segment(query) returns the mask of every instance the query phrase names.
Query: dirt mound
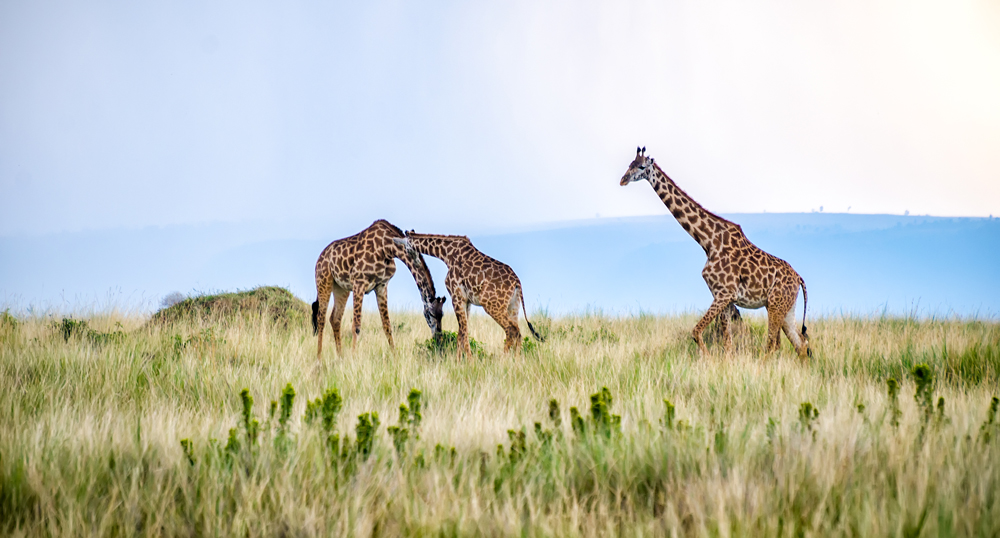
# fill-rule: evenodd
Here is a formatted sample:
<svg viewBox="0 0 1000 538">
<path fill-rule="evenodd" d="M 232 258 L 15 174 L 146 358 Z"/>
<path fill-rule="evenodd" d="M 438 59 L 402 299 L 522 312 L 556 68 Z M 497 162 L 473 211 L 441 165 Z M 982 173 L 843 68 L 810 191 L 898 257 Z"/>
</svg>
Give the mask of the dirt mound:
<svg viewBox="0 0 1000 538">
<path fill-rule="evenodd" d="M 149 324 L 165 324 L 191 320 L 201 322 L 227 322 L 264 317 L 284 327 L 308 324 L 311 313 L 310 306 L 296 297 L 289 290 L 279 287 L 267 286 L 245 291 L 190 297 L 155 313 L 150 320 Z"/>
</svg>

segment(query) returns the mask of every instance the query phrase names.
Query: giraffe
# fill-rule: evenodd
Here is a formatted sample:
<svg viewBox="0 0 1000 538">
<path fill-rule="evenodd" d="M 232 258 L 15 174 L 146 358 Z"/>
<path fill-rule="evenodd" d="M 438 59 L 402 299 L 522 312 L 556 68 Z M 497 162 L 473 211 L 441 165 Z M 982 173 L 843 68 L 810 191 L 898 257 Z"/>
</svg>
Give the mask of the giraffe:
<svg viewBox="0 0 1000 538">
<path fill-rule="evenodd" d="M 510 267 L 482 253 L 464 236 L 421 234 L 409 231 L 404 239 L 393 239 L 408 251 L 425 254 L 439 258 L 446 263 L 448 270 L 445 282 L 452 299 L 459 327 L 458 344 L 460 355 L 467 357 L 471 355 L 468 326 L 469 306 L 480 305 L 505 331 L 505 352 L 519 349 L 521 337 L 518 321 L 518 302 L 522 309 L 531 334 L 540 342 L 544 341 L 528 320 L 520 280 Z"/>
<path fill-rule="evenodd" d="M 780 331 L 784 333 L 802 359 L 811 355 L 805 322 L 807 294 L 804 280 L 787 262 L 763 251 L 748 240 L 739 226 L 706 210 L 676 185 L 646 153 L 644 148 L 637 148 L 636 156 L 621 180 L 621 187 L 640 180 L 647 180 L 682 228 L 691 235 L 707 254 L 707 261 L 701 274 L 714 297 L 713 303 L 693 329 L 692 334 L 703 356 L 708 352 L 701 334 L 712 320 L 719 316 L 725 336 L 725 348 L 728 354 L 732 348 L 732 336 L 729 315 L 718 316 L 733 305 L 753 309 L 766 307 L 768 314 L 767 352 L 775 351 L 780 345 Z M 804 307 L 801 335 L 794 330 L 794 309 L 800 284 L 803 292 Z"/>
<path fill-rule="evenodd" d="M 353 293 L 353 329 L 355 337 L 351 347 L 356 347 L 360 331 L 363 295 L 371 291 L 375 291 L 383 328 L 390 347 L 394 347 L 388 312 L 386 287 L 396 270 L 394 258 L 400 258 L 411 272 L 421 293 L 424 308 L 423 313 L 428 326 L 435 335 L 440 333 L 445 297 L 437 297 L 431 275 L 422 256 L 418 253 L 406 251 L 391 239 L 405 237 L 403 231 L 384 220 L 377 220 L 362 232 L 330 243 L 322 252 L 317 261 L 315 271 L 317 299 L 312 305 L 312 318 L 314 334 L 318 335 L 317 359 L 322 357 L 323 332 L 330 295 L 334 296 L 334 306 L 330 321 L 332 326 L 337 353 L 341 354 L 341 321 L 349 294 Z"/>
</svg>

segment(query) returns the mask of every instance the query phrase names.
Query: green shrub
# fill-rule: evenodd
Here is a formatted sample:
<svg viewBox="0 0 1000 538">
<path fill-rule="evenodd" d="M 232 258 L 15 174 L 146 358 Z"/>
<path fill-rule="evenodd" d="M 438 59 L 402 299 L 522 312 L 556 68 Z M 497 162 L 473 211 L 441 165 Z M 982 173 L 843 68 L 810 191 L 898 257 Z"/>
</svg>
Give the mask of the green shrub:
<svg viewBox="0 0 1000 538">
<path fill-rule="evenodd" d="M 411 437 L 415 440 L 419 438 L 419 427 L 423 417 L 422 414 L 421 391 L 414 388 L 410 392 L 408 396 L 408 404 L 401 404 L 399 408 L 399 420 L 397 425 L 388 427 L 387 431 L 393 439 L 394 446 L 401 457 L 406 452 L 407 444 Z"/>
<path fill-rule="evenodd" d="M 242 406 L 242 422 L 248 445 L 251 448 L 256 445 L 260 428 L 259 421 L 254 417 L 252 408 L 254 400 L 248 389 L 244 388 L 240 393 Z"/>
<path fill-rule="evenodd" d="M 366 461 L 372 452 L 376 437 L 377 430 L 380 424 L 379 418 L 377 412 L 371 412 L 358 415 L 358 423 L 355 429 L 356 433 L 356 453 L 360 455 Z"/>
<path fill-rule="evenodd" d="M 457 333 L 449 331 L 443 331 L 426 340 L 419 345 L 420 349 L 431 355 L 449 355 L 457 353 L 458 347 L 458 338 Z M 470 336 L 469 341 L 470 347 L 472 354 L 480 358 L 485 358 L 487 355 L 484 348 L 480 343 Z"/>
<path fill-rule="evenodd" d="M 62 334 L 64 341 L 69 342 L 71 338 L 77 338 L 86 339 L 96 344 L 101 345 L 111 343 L 115 343 L 123 341 L 126 335 L 121 329 L 121 323 L 118 324 L 119 330 L 111 332 L 100 332 L 90 328 L 87 322 L 83 320 L 78 320 L 71 318 L 62 318 L 61 322 L 54 322 L 54 327 Z"/>
</svg>

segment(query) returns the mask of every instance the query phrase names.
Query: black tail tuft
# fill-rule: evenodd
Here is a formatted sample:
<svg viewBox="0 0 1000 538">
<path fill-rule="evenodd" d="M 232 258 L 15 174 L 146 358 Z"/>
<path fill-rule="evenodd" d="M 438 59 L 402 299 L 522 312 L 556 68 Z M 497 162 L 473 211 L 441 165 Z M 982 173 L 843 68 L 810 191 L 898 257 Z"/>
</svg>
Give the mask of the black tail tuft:
<svg viewBox="0 0 1000 538">
<path fill-rule="evenodd" d="M 798 276 L 799 282 L 802 288 L 803 296 L 803 314 L 802 331 L 802 335 L 805 336 L 806 334 L 806 327 L 805 325 L 808 297 L 806 286 L 803 278 L 799 274 Z"/>
<path fill-rule="evenodd" d="M 318 300 L 312 303 L 312 315 L 311 319 L 314 332 L 314 335 L 318 334 L 319 306 Z"/>
<path fill-rule="evenodd" d="M 526 320 L 528 327 L 534 338 L 540 342 L 544 343 L 545 339 L 536 331 L 531 323 Z"/>
</svg>

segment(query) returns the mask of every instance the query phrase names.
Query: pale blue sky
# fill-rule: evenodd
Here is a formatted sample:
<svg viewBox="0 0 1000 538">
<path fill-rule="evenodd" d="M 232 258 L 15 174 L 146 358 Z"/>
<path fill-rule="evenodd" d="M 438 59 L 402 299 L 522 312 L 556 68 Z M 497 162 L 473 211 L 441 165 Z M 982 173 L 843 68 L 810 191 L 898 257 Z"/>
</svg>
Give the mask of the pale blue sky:
<svg viewBox="0 0 1000 538">
<path fill-rule="evenodd" d="M 213 222 L 270 221 L 333 229 L 361 229 L 376 218 L 387 218 L 403 227 L 454 233 L 581 218 L 662 214 L 663 208 L 647 186 L 620 187 L 618 181 L 639 143 L 696 199 L 717 212 L 807 212 L 811 210 L 981 216 L 1000 214 L 1000 8 L 997 2 L 492 2 L 59 2 L 10 0 L 0 3 L 0 236 Z"/>
</svg>

